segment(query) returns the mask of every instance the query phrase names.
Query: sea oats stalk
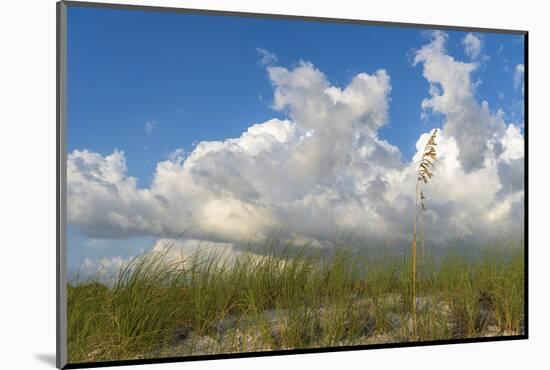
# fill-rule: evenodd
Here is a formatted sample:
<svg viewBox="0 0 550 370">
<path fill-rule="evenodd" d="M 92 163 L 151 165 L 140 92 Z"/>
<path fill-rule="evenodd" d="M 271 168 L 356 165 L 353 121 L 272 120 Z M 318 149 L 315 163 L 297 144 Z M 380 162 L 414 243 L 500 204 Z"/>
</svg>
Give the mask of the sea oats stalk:
<svg viewBox="0 0 550 370">
<path fill-rule="evenodd" d="M 436 128 L 429 138 L 424 148 L 418 169 L 417 174 L 415 198 L 415 212 L 413 226 L 412 257 L 412 307 L 413 329 L 416 336 L 416 274 L 417 244 L 417 224 L 418 220 L 425 208 L 424 200 L 426 199 L 421 189 L 422 184 L 427 184 L 429 180 L 433 177 L 433 173 L 431 171 L 437 158 L 436 144 L 435 139 L 438 131 Z M 422 250 L 424 250 L 424 231 L 422 230 L 421 240 Z"/>
</svg>

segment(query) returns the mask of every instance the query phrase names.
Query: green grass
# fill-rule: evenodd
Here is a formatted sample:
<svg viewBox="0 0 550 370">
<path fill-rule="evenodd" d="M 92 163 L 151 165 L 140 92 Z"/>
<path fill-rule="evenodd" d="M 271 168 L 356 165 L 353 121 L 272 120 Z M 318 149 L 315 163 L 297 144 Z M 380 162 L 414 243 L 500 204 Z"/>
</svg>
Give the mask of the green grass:
<svg viewBox="0 0 550 370">
<path fill-rule="evenodd" d="M 437 260 L 430 256 L 419 258 L 417 285 L 417 328 L 414 334 L 410 315 L 411 299 L 410 261 L 402 257 L 369 257 L 342 246 L 328 253 L 312 248 L 303 248 L 270 240 L 258 255 L 248 250 L 236 257 L 199 253 L 183 261 L 172 261 L 164 253 L 145 253 L 124 266 L 111 284 L 104 284 L 98 279 L 70 283 L 68 287 L 68 341 L 69 361 L 73 363 L 94 361 L 231 352 L 428 340 L 521 334 L 523 330 L 524 259 L 522 247 L 490 248 L 480 256 L 468 257 L 452 252 Z"/>
</svg>

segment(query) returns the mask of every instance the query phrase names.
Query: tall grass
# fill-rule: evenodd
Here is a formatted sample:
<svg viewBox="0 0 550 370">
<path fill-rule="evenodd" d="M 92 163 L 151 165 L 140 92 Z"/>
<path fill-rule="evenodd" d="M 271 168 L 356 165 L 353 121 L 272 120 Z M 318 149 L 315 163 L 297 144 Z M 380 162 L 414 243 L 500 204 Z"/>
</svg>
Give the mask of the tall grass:
<svg viewBox="0 0 550 370">
<path fill-rule="evenodd" d="M 289 245 L 269 246 L 260 254 L 246 251 L 236 256 L 200 252 L 186 259 L 172 260 L 167 253 L 149 252 L 136 258 L 119 271 L 112 285 L 107 285 L 96 279 L 70 283 L 68 287 L 68 338 L 69 360 L 73 363 L 108 360 L 245 351 L 260 351 L 280 349 L 457 338 L 521 333 L 523 329 L 523 255 L 520 247 L 504 251 L 492 250 L 477 258 L 470 258 L 457 254 L 450 254 L 438 262 L 426 256 L 417 280 L 418 299 L 417 328 L 413 328 L 411 313 L 411 260 L 393 257 L 370 257 L 348 248 L 341 248 L 328 252 Z"/>
</svg>

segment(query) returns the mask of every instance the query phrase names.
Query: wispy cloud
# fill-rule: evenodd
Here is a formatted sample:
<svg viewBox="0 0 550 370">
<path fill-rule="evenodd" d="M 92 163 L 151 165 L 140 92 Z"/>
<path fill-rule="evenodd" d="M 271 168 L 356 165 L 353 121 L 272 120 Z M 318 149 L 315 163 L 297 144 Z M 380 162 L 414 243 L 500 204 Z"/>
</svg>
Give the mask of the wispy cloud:
<svg viewBox="0 0 550 370">
<path fill-rule="evenodd" d="M 258 60 L 258 64 L 263 65 L 263 66 L 276 64 L 278 60 L 278 57 L 273 53 L 268 51 L 268 50 L 261 48 L 256 48 L 257 52 L 259 53 L 261 57 L 259 61 Z"/>
<path fill-rule="evenodd" d="M 524 93 L 524 64 L 519 64 L 515 66 L 514 77 L 514 87 L 517 89 L 521 88 L 522 93 Z"/>
<path fill-rule="evenodd" d="M 481 38 L 472 33 L 468 33 L 464 38 L 462 41 L 463 45 L 464 46 L 466 55 L 471 59 L 476 59 L 480 54 L 482 50 L 482 43 Z"/>
<path fill-rule="evenodd" d="M 465 53 L 471 61 L 479 62 L 483 63 L 487 62 L 492 58 L 488 55 L 483 52 L 484 47 L 484 43 L 483 36 L 473 33 L 469 33 L 463 38 L 462 43 L 464 47 L 464 51 Z"/>
<path fill-rule="evenodd" d="M 157 125 L 156 121 L 150 120 L 149 120 L 145 122 L 144 126 L 144 130 L 147 135 L 151 135 L 155 129 Z"/>
</svg>

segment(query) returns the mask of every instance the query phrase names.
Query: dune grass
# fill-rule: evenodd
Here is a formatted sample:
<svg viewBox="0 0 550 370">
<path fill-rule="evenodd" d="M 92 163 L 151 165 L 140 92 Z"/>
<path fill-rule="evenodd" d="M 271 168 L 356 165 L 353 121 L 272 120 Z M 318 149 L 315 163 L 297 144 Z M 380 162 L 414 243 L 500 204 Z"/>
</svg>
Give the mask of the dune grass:
<svg viewBox="0 0 550 370">
<path fill-rule="evenodd" d="M 493 335 L 515 335 L 523 332 L 524 261 L 522 247 L 492 248 L 480 256 L 470 258 L 453 252 L 437 260 L 429 256 L 421 258 L 416 281 L 416 331 L 413 327 L 410 309 L 412 304 L 410 259 L 399 257 L 370 257 L 347 248 L 338 248 L 330 252 L 269 242 L 259 255 L 250 251 L 231 257 L 213 253 L 198 253 L 184 260 L 175 260 L 166 253 L 145 253 L 124 266 L 109 284 L 97 278 L 68 284 L 68 350 L 70 363 L 96 361 L 281 349 L 479 337 Z"/>
</svg>

